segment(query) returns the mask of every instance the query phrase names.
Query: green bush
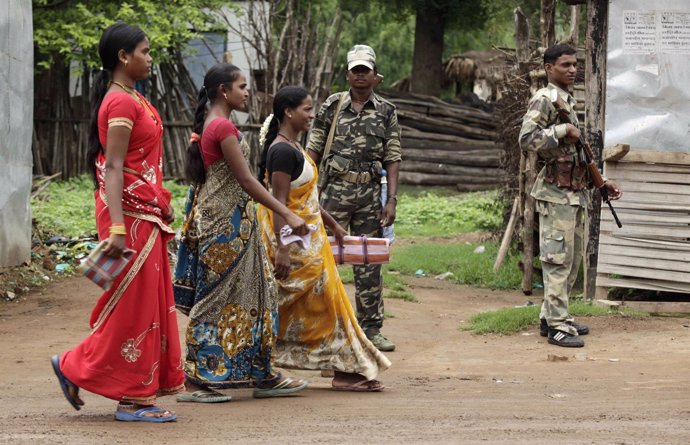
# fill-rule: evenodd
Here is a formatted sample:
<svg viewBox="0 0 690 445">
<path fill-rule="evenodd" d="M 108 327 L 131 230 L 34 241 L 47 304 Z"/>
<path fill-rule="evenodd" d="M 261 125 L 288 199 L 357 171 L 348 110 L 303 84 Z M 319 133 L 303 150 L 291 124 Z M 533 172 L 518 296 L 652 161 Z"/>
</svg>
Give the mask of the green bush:
<svg viewBox="0 0 690 445">
<path fill-rule="evenodd" d="M 495 191 L 485 192 L 442 194 L 435 190 L 418 191 L 408 188 L 402 188 L 398 202 L 395 227 L 396 236 L 403 238 L 416 238 L 426 236 L 452 236 L 460 233 L 480 231 L 494 231 L 502 225 L 502 212 L 500 206 L 496 205 L 497 195 Z"/>
</svg>

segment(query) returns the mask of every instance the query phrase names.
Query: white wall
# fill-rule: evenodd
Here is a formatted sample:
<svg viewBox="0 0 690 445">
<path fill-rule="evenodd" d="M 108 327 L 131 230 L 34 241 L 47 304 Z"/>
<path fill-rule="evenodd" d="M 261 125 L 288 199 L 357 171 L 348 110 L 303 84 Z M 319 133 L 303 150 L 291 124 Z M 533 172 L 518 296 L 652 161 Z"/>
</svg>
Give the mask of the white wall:
<svg viewBox="0 0 690 445">
<path fill-rule="evenodd" d="M 13 266 L 30 260 L 31 236 L 31 220 L 30 195 L 32 176 L 32 156 L 31 147 L 33 124 L 33 45 L 32 4 L 31 0 L 2 0 L 0 4 L 0 267 Z"/>
</svg>

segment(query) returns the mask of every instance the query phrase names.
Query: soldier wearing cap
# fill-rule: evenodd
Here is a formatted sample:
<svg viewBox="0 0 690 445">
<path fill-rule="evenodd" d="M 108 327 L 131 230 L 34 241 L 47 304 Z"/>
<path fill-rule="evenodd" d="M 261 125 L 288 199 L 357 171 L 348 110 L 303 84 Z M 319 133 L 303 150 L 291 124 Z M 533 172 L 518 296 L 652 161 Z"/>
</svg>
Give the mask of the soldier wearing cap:
<svg viewBox="0 0 690 445">
<path fill-rule="evenodd" d="M 564 347 L 583 347 L 584 343 L 580 336 L 589 334 L 589 327 L 576 323 L 568 310 L 570 294 L 577 277 L 582 257 L 584 238 L 584 211 L 590 198 L 588 190 L 592 185 L 582 154 L 575 145 L 580 137 L 577 116 L 574 110 L 575 100 L 566 90 L 574 83 L 577 70 L 576 50 L 568 45 L 558 44 L 547 49 L 544 54 L 544 65 L 549 81 L 547 86 L 537 91 L 531 99 L 523 119 L 519 140 L 522 151 L 535 151 L 544 164 L 530 193 L 536 199 L 536 209 L 539 215 L 540 259 L 542 266 L 544 286 L 544 297 L 540 317 L 540 334 L 548 338 L 549 343 Z M 560 122 L 554 102 L 560 99 L 563 108 L 569 113 L 572 124 Z M 619 199 L 622 194 L 616 183 L 607 180 L 604 184 L 611 199 Z"/>
<path fill-rule="evenodd" d="M 400 132 L 395 106 L 372 92 L 382 78 L 377 74 L 375 52 L 370 46 L 356 44 L 347 54 L 347 79 L 350 85 L 349 91 L 331 95 L 324 103 L 317 114 L 310 135 L 307 148 L 309 154 L 319 166 L 321 197 L 321 204 L 343 227 L 348 228 L 352 235 L 381 236 L 383 227 L 393 224 L 396 214 L 398 176 L 401 159 Z M 380 265 L 353 266 L 355 278 L 357 318 L 366 335 L 380 351 L 394 351 L 395 345 L 380 333 L 384 317 L 383 289 Z M 382 208 L 380 198 L 381 168 L 387 169 L 388 191 L 387 204 Z M 323 156 L 333 125 L 333 137 L 327 155 Z"/>
</svg>

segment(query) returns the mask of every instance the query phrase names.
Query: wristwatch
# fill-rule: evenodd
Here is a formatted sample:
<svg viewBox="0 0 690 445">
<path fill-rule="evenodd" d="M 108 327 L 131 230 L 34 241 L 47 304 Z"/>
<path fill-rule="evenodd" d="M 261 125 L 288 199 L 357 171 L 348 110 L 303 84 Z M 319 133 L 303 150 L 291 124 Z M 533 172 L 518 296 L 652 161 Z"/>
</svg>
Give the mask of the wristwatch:
<svg viewBox="0 0 690 445">
<path fill-rule="evenodd" d="M 391 200 L 395 200 L 397 204 L 397 195 L 390 195 L 388 196 L 387 197 L 387 202 L 389 202 Z"/>
</svg>

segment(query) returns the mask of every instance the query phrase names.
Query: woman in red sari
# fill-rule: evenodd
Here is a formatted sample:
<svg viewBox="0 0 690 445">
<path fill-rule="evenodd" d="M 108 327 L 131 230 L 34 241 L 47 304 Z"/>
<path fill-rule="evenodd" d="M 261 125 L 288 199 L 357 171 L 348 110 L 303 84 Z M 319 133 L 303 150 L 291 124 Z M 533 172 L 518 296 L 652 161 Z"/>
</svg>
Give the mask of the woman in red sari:
<svg viewBox="0 0 690 445">
<path fill-rule="evenodd" d="M 147 78 L 152 64 L 147 36 L 138 28 L 118 22 L 106 29 L 100 41 L 99 52 L 104 67 L 95 82 L 92 100 L 92 120 L 89 144 L 88 163 L 94 166 L 96 211 L 99 239 L 108 241 L 103 252 L 110 257 L 120 257 L 126 247 L 137 252 L 97 303 L 90 318 L 91 334 L 72 350 L 53 358 L 53 367 L 65 396 L 75 409 L 79 410 L 84 403 L 78 393 L 80 388 L 119 401 L 115 416 L 116 420 L 131 421 L 164 422 L 176 420 L 176 414 L 155 406 L 156 396 L 179 393 L 184 387 L 177 323 L 168 258 L 167 242 L 175 234 L 168 224 L 173 220 L 173 210 L 170 205 L 170 194 L 162 185 L 162 142 L 163 128 L 159 114 L 134 87 L 135 82 Z"/>
</svg>

